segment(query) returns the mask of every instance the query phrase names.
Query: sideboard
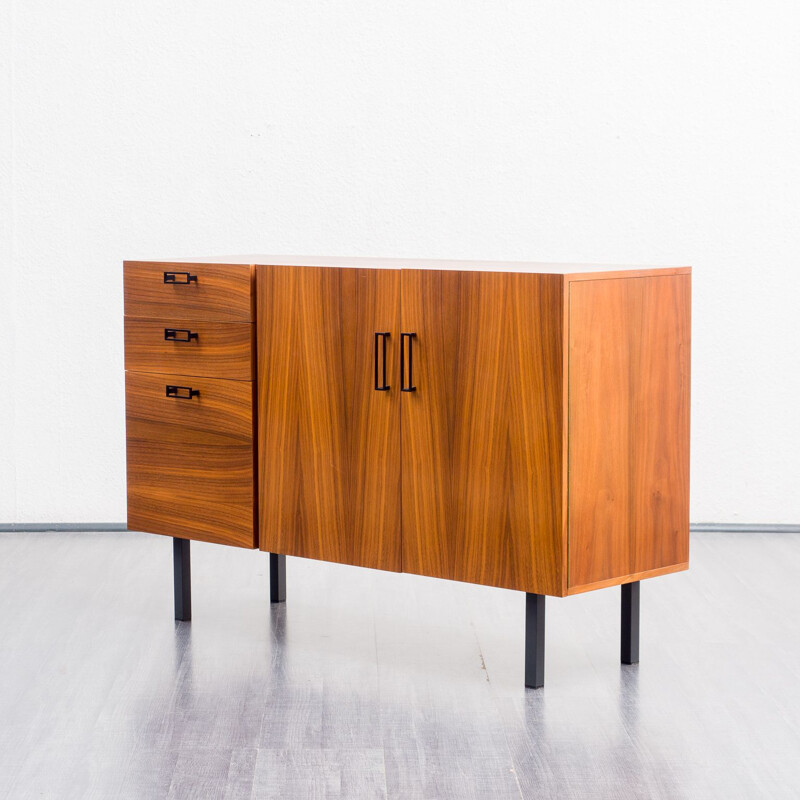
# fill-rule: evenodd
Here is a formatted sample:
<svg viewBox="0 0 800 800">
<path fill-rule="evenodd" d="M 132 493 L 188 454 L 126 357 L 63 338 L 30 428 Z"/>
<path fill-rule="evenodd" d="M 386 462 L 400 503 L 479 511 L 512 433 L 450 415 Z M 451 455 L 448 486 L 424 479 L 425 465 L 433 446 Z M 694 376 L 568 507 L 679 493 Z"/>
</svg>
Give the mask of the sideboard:
<svg viewBox="0 0 800 800">
<path fill-rule="evenodd" d="M 176 619 L 191 619 L 189 540 L 260 549 L 270 554 L 271 600 L 278 603 L 286 598 L 285 557 L 295 556 L 481 584 L 526 592 L 525 686 L 538 687 L 544 683 L 544 600 L 621 584 L 621 661 L 638 663 L 640 580 L 689 568 L 690 269 L 507 263 L 246 256 L 231 258 L 124 262 L 128 528 L 173 537 Z"/>
</svg>

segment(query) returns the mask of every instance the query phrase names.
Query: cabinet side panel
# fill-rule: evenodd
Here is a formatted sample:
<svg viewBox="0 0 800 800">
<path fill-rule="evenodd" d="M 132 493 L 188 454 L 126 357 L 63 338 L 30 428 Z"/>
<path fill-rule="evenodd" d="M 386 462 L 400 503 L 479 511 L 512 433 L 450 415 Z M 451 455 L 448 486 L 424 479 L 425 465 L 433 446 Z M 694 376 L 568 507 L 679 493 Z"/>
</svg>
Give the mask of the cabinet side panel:
<svg viewBox="0 0 800 800">
<path fill-rule="evenodd" d="M 399 271 L 279 266 L 257 266 L 259 479 L 260 548 L 266 551 L 389 570 L 400 571 L 400 431 L 396 357 L 398 333 L 400 275 Z M 382 347 L 375 353 L 375 332 L 388 333 L 385 364 L 389 391 L 374 390 L 375 355 L 383 362 Z"/>
<path fill-rule="evenodd" d="M 545 594 L 563 595 L 562 568 L 562 285 L 562 276 L 420 270 L 402 270 L 402 330 L 413 333 L 413 379 L 417 389 L 401 397 L 403 436 L 403 571 Z"/>
<path fill-rule="evenodd" d="M 571 282 L 569 286 L 569 589 L 655 571 L 688 563 L 689 524 L 690 275 Z"/>
</svg>

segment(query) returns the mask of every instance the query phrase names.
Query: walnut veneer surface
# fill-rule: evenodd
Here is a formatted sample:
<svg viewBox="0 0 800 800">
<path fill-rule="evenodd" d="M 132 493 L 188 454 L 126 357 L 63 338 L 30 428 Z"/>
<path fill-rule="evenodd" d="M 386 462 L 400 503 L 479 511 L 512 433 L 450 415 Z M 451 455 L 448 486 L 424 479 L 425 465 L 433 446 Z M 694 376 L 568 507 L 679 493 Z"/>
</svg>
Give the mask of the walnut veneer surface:
<svg viewBox="0 0 800 800">
<path fill-rule="evenodd" d="M 173 373 L 255 381 L 238 408 L 214 409 L 211 390 L 189 399 L 145 397 L 128 373 L 129 524 L 142 530 L 249 546 L 273 552 L 466 581 L 559 596 L 685 569 L 688 565 L 690 267 L 669 268 L 266 256 L 125 263 L 127 366 L 143 372 Z M 172 347 L 163 340 L 165 326 L 201 331 L 200 321 L 210 325 L 204 338 Z M 186 272 L 197 279 L 180 287 L 163 283 L 167 270 Z M 186 450 L 204 430 L 216 443 L 214 451 Z M 234 439 L 251 454 L 249 478 L 245 453 L 231 450 Z M 194 484 L 183 472 L 210 473 Z M 165 480 L 156 494 L 153 487 L 163 466 Z M 182 488 L 194 501 L 174 503 Z M 376 369 L 389 385 L 376 390 Z M 150 488 L 145 502 L 138 488 L 143 480 Z M 254 329 L 251 339 L 233 326 Z M 158 409 L 157 419 L 146 419 L 149 408 Z M 159 455 L 159 440 L 172 455 Z"/>
<path fill-rule="evenodd" d="M 149 532 L 251 548 L 257 545 L 256 459 L 253 366 L 253 270 L 248 266 L 207 264 L 189 271 L 183 264 L 130 262 L 124 263 L 128 527 Z"/>
<path fill-rule="evenodd" d="M 400 481 L 401 462 L 400 395 L 395 379 L 387 392 L 374 390 L 374 333 L 392 331 L 390 342 L 399 337 L 400 271 L 355 270 L 274 266 L 258 268 L 258 355 L 260 547 L 268 551 L 397 571 L 401 570 Z M 396 376 L 396 348 L 388 347 L 388 374 Z"/>
<path fill-rule="evenodd" d="M 536 274 L 403 270 L 402 329 L 416 332 L 414 381 L 418 390 L 402 397 L 403 489 L 403 569 L 415 573 L 551 594 L 561 594 L 563 569 L 561 486 L 562 478 L 562 279 L 558 276 Z"/>
</svg>

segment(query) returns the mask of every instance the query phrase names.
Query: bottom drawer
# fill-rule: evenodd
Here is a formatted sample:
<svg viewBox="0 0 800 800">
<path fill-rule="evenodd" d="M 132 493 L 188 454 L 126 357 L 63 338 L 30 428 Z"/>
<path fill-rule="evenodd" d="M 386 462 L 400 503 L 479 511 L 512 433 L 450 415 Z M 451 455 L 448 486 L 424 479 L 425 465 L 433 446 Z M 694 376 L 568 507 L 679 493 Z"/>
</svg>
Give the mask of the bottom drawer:
<svg viewBox="0 0 800 800">
<path fill-rule="evenodd" d="M 253 389 L 252 382 L 173 375 L 126 372 L 127 487 L 128 525 L 129 529 L 252 548 L 257 546 L 254 483 Z"/>
</svg>

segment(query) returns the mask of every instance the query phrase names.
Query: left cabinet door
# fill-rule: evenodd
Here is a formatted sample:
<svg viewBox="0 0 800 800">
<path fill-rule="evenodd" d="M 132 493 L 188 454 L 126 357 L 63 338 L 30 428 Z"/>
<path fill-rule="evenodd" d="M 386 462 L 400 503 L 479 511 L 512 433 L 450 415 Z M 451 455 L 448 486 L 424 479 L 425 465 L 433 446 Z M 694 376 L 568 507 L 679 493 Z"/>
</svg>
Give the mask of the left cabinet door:
<svg viewBox="0 0 800 800">
<path fill-rule="evenodd" d="M 260 548 L 267 551 L 388 570 L 400 571 L 400 497 L 399 348 L 400 270 L 274 266 L 258 266 L 257 273 L 258 409 Z"/>
<path fill-rule="evenodd" d="M 253 386 L 251 382 L 182 375 L 130 372 L 126 373 L 127 481 L 128 525 L 130 529 L 251 548 L 256 545 L 254 494 L 254 450 L 252 412 Z"/>
</svg>

